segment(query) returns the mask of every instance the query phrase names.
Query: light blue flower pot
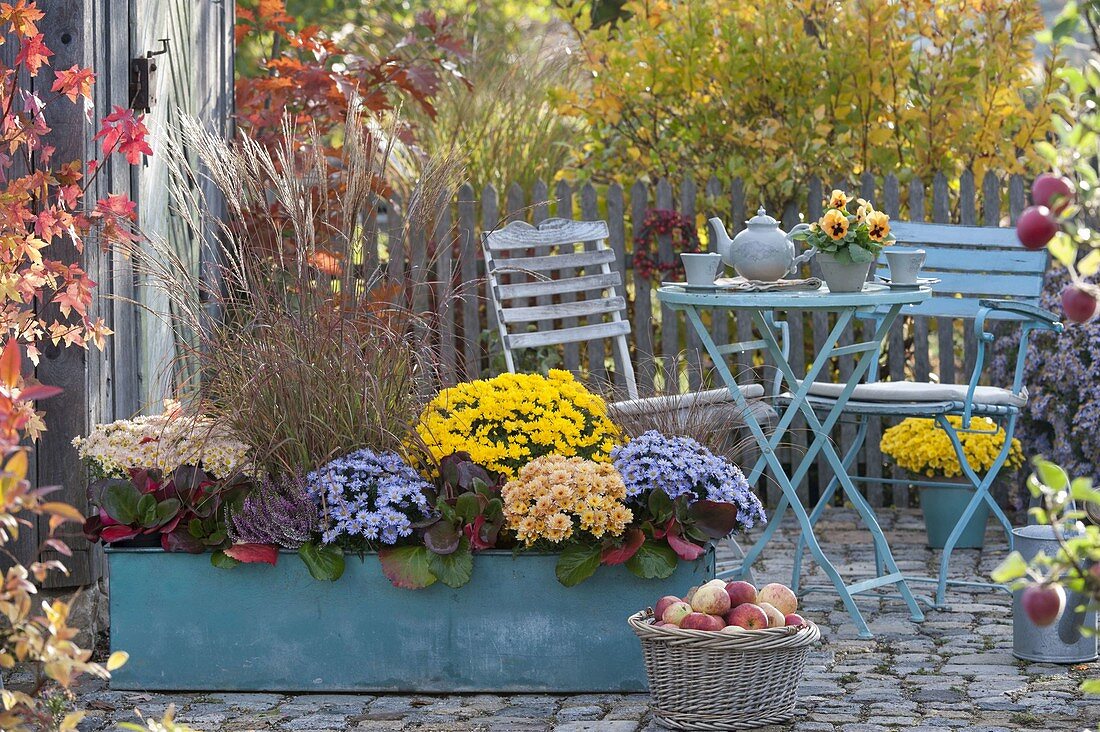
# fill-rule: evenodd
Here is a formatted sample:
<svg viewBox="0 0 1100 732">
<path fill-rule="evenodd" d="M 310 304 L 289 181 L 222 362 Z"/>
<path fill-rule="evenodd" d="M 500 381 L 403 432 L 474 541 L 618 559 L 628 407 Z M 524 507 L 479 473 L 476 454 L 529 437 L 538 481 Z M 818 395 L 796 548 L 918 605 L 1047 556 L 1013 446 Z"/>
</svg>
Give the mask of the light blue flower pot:
<svg viewBox="0 0 1100 732">
<path fill-rule="evenodd" d="M 954 527 L 966 508 L 974 493 L 972 488 L 968 489 L 970 483 L 960 483 L 958 488 L 934 487 L 922 487 L 920 493 L 920 502 L 926 528 L 928 547 L 942 549 L 945 545 Z M 955 548 L 982 548 L 984 544 L 985 531 L 989 513 L 988 504 L 983 501 L 979 506 L 965 527 Z"/>
<path fill-rule="evenodd" d="M 109 550 L 111 647 L 129 652 L 129 662 L 113 674 L 111 686 L 118 689 L 155 690 L 438 692 L 640 692 L 648 688 L 640 648 L 626 618 L 656 602 L 664 594 L 681 594 L 715 576 L 713 549 L 695 562 L 682 562 L 667 580 L 642 580 L 621 566 L 600 567 L 592 578 L 568 589 L 555 578 L 557 555 L 486 552 L 476 555 L 472 580 L 457 590 L 438 583 L 422 590 L 395 589 L 383 575 L 376 556 L 348 557 L 345 575 L 335 583 L 314 580 L 297 556 L 283 552 L 276 566 L 249 564 L 222 571 L 211 566 L 209 555 L 166 553 L 158 549 Z"/>
</svg>

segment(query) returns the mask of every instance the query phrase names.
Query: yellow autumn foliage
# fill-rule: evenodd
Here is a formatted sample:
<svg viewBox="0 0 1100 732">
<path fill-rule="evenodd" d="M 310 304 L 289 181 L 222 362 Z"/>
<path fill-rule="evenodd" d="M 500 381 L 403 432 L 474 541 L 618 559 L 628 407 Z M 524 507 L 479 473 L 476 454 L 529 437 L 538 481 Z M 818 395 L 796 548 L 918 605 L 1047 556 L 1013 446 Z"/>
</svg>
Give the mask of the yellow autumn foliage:
<svg viewBox="0 0 1100 732">
<path fill-rule="evenodd" d="M 1061 62 L 1051 58 L 1044 73 L 1037 66 L 1033 36 L 1043 25 L 1034 0 L 763 0 L 753 3 L 722 0 L 630 0 L 624 8 L 634 15 L 610 28 L 578 28 L 591 80 L 586 89 L 561 92 L 558 109 L 582 119 L 591 131 L 579 167 L 588 174 L 625 180 L 644 175 L 743 178 L 749 195 L 777 204 L 791 200 L 810 174 L 853 176 L 865 171 L 928 178 L 942 170 L 950 178 L 968 168 L 980 178 L 989 168 L 1001 173 L 1024 172 L 1037 162 L 1031 146 L 1049 131 L 1052 70 Z"/>
</svg>

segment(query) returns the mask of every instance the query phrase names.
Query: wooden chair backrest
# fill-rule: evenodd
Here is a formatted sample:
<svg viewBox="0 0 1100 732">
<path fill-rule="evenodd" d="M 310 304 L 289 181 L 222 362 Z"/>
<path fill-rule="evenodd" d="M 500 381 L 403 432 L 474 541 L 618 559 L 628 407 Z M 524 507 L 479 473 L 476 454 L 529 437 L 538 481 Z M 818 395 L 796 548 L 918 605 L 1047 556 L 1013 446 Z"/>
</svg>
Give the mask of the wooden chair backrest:
<svg viewBox="0 0 1100 732">
<path fill-rule="evenodd" d="M 942 281 L 932 286 L 934 296 L 923 304 L 905 308 L 904 315 L 974 319 L 980 306 L 978 301 L 989 298 L 1012 299 L 1038 306 L 1048 262 L 1047 251 L 1029 251 L 1021 245 L 1013 228 L 1006 228 L 895 222 L 891 228 L 897 239 L 895 246 L 918 247 L 926 251 L 926 260 L 920 276 L 937 278 Z M 877 274 L 889 278 L 889 270 L 884 251 L 877 264 Z M 992 313 L 989 318 L 1010 318 L 1014 316 Z"/>
<path fill-rule="evenodd" d="M 611 267 L 616 255 L 607 245 L 608 229 L 606 221 L 578 221 L 552 217 L 535 226 L 517 220 L 481 236 L 494 312 L 509 370 L 515 371 L 514 351 L 524 349 L 603 339 L 613 339 L 618 362 L 623 371 L 630 398 L 637 398 L 637 388 L 629 354 L 628 336 L 631 332 L 620 273 Z M 537 323 L 537 329 L 530 330 L 530 323 Z"/>
</svg>

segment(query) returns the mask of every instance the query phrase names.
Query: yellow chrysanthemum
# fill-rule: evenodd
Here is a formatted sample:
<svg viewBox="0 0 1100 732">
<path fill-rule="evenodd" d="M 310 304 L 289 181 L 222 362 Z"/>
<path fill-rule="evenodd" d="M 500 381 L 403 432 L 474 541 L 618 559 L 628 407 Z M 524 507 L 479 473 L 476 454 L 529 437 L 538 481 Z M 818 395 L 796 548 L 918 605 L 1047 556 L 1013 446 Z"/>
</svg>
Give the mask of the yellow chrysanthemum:
<svg viewBox="0 0 1100 732">
<path fill-rule="evenodd" d="M 826 212 L 819 223 L 822 230 L 826 232 L 833 240 L 839 240 L 845 237 L 848 233 L 849 223 L 847 216 L 841 211 L 834 208 Z"/>
<path fill-rule="evenodd" d="M 581 529 L 597 539 L 607 534 L 619 537 L 633 518 L 632 512 L 624 505 L 625 487 L 618 472 L 611 466 L 575 457 L 569 458 L 559 455 L 547 455 L 533 460 L 518 471 L 518 475 L 507 483 L 502 490 L 506 527 L 516 532 L 517 537 L 529 546 L 540 540 L 558 543 L 574 534 L 574 517 Z"/>
<path fill-rule="evenodd" d="M 935 420 L 927 418 L 909 418 L 884 432 L 880 444 L 882 452 L 893 459 L 898 466 L 915 474 L 952 478 L 962 474 L 961 466 L 950 438 L 946 432 L 938 427 Z M 979 474 L 987 472 L 1004 446 L 1005 432 L 991 419 L 984 417 L 973 417 L 971 423 L 971 432 L 959 432 L 958 437 L 968 464 Z M 1018 439 L 1013 439 L 1005 465 L 1009 469 L 1019 468 L 1024 462 L 1022 447 Z M 962 416 L 948 416 L 948 420 L 956 429 L 961 428 Z"/>
<path fill-rule="evenodd" d="M 442 391 L 425 409 L 416 428 L 418 436 L 436 460 L 462 450 L 469 453 L 473 461 L 508 478 L 513 477 L 521 466 L 540 456 L 552 454 L 609 462 L 611 446 L 618 440 L 619 431 L 608 417 L 606 403 L 579 383 L 569 371 L 551 370 L 547 377 L 535 374 L 505 374 L 491 379 L 466 382 Z"/>
<path fill-rule="evenodd" d="M 868 234 L 871 239 L 878 242 L 883 241 L 890 232 L 890 227 L 889 218 L 885 213 L 879 212 L 871 212 L 867 217 Z"/>
</svg>

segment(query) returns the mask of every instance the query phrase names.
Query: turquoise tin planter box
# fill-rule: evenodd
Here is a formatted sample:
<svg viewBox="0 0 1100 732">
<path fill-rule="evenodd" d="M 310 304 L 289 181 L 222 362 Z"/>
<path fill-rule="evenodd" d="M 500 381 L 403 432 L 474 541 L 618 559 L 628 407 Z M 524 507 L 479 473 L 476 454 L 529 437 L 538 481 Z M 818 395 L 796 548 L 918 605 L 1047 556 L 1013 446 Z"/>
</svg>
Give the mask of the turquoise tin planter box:
<svg viewBox="0 0 1100 732">
<path fill-rule="evenodd" d="M 440 583 L 419 591 L 395 589 L 383 575 L 376 557 L 349 557 L 343 578 L 336 582 L 315 581 L 296 555 L 283 553 L 277 566 L 241 565 L 227 571 L 211 567 L 209 555 L 169 554 L 158 549 L 109 549 L 111 647 L 131 654 L 128 663 L 112 674 L 111 687 L 128 690 L 392 692 L 632 692 L 648 688 L 639 645 L 625 619 L 666 594 L 678 594 L 715 576 L 713 549 L 696 562 L 682 563 L 668 580 L 641 580 L 622 567 L 601 567 L 592 578 L 573 588 L 562 587 L 554 575 L 556 555 L 488 552 L 476 556 L 472 581 L 455 590 Z"/>
</svg>

